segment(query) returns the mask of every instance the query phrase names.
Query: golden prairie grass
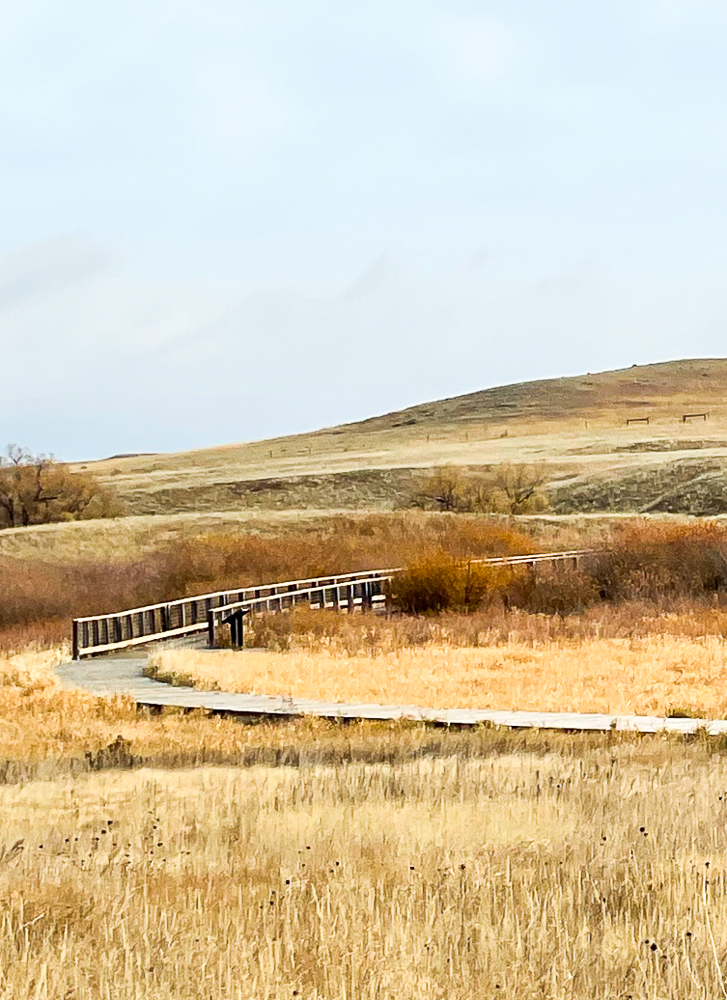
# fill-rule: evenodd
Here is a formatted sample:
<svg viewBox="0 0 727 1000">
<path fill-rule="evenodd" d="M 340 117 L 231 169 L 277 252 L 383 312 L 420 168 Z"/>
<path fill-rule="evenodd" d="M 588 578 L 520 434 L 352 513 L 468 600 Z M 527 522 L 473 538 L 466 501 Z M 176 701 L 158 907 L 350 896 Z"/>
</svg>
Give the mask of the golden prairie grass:
<svg viewBox="0 0 727 1000">
<path fill-rule="evenodd" d="M 155 653 L 149 669 L 157 677 L 204 688 L 353 703 L 370 702 L 444 708 L 470 707 L 509 710 L 596 712 L 664 715 L 678 709 L 709 717 L 727 718 L 727 642 L 721 637 L 651 636 L 640 638 L 558 640 L 532 643 L 515 640 L 468 649 L 439 644 L 352 656 L 322 648 L 281 652 L 247 650 L 208 652 L 181 650 Z"/>
<path fill-rule="evenodd" d="M 183 539 L 209 533 L 283 534 L 338 515 L 303 511 L 262 512 L 253 510 L 210 512 L 149 515 L 132 515 L 121 518 L 66 522 L 0 531 L 0 555 L 20 559 L 71 564 L 100 558 L 109 563 L 124 561 L 132 557 L 142 556 Z"/>
<path fill-rule="evenodd" d="M 722 963 L 727 952 L 727 763 L 723 757 L 654 739 L 594 750 L 582 756 L 553 753 L 422 759 L 398 763 L 168 772 L 148 769 L 0 787 L 0 895 L 4 901 L 0 942 L 0 996 L 9 1000 L 198 1000 L 273 1000 L 294 995 L 311 1000 L 466 1000 L 501 996 L 526 1000 L 607 1000 L 630 997 L 682 1000 L 722 996 Z"/>
<path fill-rule="evenodd" d="M 46 649 L 28 649 L 21 653 L 6 655 L 0 654 L 0 688 L 17 688 L 25 693 L 29 693 L 55 687 L 57 682 L 53 669 L 63 658 L 68 656 L 70 650 L 65 645 L 56 648 Z"/>
<path fill-rule="evenodd" d="M 324 761 L 358 761 L 405 760 L 425 754 L 436 755 L 457 753 L 484 754 L 516 749 L 544 750 L 561 744 L 573 753 L 598 744 L 599 738 L 592 734 L 562 742 L 557 734 L 481 730 L 459 734 L 406 723 L 364 723 L 342 726 L 313 718 L 259 722 L 252 725 L 200 711 L 188 712 L 172 709 L 157 713 L 137 708 L 131 698 L 124 696 L 105 697 L 60 688 L 52 668 L 63 650 L 47 650 L 15 656 L 0 656 L 0 784 L 108 768 L 154 766 L 175 768 L 216 764 L 250 765 L 265 763 L 294 763 L 301 758 Z"/>
</svg>

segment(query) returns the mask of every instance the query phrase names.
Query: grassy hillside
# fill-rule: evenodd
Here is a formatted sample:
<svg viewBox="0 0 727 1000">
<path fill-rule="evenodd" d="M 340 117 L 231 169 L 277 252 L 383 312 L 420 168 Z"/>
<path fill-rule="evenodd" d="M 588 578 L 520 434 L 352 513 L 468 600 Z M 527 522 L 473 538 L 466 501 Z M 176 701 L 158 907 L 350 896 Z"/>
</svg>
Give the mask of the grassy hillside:
<svg viewBox="0 0 727 1000">
<path fill-rule="evenodd" d="M 425 404 L 358 422 L 300 435 L 173 454 L 116 457 L 87 465 L 124 498 L 131 512 L 139 514 L 258 509 L 387 509 L 405 497 L 420 470 L 447 463 L 478 470 L 502 463 L 541 463 L 545 468 L 557 510 L 639 510 L 643 508 L 714 514 L 727 507 L 727 493 L 722 504 L 722 463 L 727 457 L 727 358 L 669 362 L 602 373 L 510 385 Z M 708 412 L 707 420 L 682 421 L 684 413 Z M 689 484 L 703 476 L 708 477 L 692 497 Z M 660 498 L 676 486 L 677 500 L 660 503 Z M 626 425 L 628 419 L 649 417 L 649 424 Z"/>
</svg>

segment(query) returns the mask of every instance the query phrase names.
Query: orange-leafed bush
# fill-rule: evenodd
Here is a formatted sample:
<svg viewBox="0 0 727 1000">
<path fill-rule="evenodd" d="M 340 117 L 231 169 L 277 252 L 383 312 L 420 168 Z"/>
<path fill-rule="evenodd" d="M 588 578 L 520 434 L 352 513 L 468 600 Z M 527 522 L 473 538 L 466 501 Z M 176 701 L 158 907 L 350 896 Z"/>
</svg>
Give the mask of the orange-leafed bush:
<svg viewBox="0 0 727 1000">
<path fill-rule="evenodd" d="M 514 572 L 508 569 L 454 559 L 444 553 L 438 553 L 423 558 L 411 564 L 394 578 L 388 588 L 388 594 L 393 604 L 400 610 L 408 614 L 438 613 L 451 610 L 473 611 L 505 594 Z"/>
</svg>

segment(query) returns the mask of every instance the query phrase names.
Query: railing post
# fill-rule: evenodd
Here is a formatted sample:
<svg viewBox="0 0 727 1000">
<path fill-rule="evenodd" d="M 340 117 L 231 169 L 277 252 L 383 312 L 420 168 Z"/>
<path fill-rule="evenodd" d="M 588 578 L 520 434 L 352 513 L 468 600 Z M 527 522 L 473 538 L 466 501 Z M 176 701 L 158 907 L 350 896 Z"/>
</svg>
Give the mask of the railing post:
<svg viewBox="0 0 727 1000">
<path fill-rule="evenodd" d="M 233 615 L 230 622 L 231 628 L 231 643 L 233 648 L 240 649 L 244 648 L 244 616 L 248 612 L 242 609 L 238 609 Z"/>
<path fill-rule="evenodd" d="M 215 614 L 214 610 L 209 610 L 207 615 L 208 625 L 208 641 L 210 648 L 215 648 Z"/>
<path fill-rule="evenodd" d="M 79 640 L 79 624 L 78 620 L 74 619 L 72 625 L 72 657 L 74 661 L 80 659 Z"/>
</svg>

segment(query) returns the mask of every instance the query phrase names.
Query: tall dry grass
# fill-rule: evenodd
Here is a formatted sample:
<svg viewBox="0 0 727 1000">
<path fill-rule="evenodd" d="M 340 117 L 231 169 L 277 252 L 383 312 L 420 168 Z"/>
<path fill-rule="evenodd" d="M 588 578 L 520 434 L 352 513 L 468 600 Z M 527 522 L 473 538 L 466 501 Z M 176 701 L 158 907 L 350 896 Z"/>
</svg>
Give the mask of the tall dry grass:
<svg viewBox="0 0 727 1000">
<path fill-rule="evenodd" d="M 150 673 L 159 679 L 211 689 L 350 703 L 369 702 L 442 708 L 486 708 L 508 710 L 596 712 L 663 715 L 679 711 L 710 718 L 727 718 L 727 643 L 722 637 L 688 638 L 674 635 L 625 639 L 587 639 L 529 642 L 513 639 L 474 648 L 457 648 L 448 643 L 348 655 L 321 647 L 284 653 L 256 650 L 205 652 L 182 650 L 159 652 L 151 658 Z"/>
<path fill-rule="evenodd" d="M 512 641 L 531 644 L 600 639 L 635 639 L 666 635 L 700 640 L 710 636 L 727 638 L 727 610 L 708 601 L 679 600 L 635 601 L 597 604 L 577 613 L 563 614 L 534 613 L 493 603 L 473 613 L 447 612 L 436 615 L 414 615 L 366 613 L 347 614 L 299 606 L 284 614 L 255 616 L 246 621 L 246 645 L 250 648 L 264 648 L 276 651 L 295 649 L 314 651 L 321 649 L 341 655 L 375 654 L 428 645 L 447 645 L 457 647 L 491 646 Z"/>
<path fill-rule="evenodd" d="M 727 764 L 722 757 L 707 758 L 700 749 L 652 742 L 615 746 L 579 757 L 525 754 L 293 769 L 202 769 L 179 773 L 149 770 L 0 787 L 0 893 L 3 898 L 0 995 L 15 1000 L 198 1000 L 272 1000 L 296 996 L 319 1000 L 467 1000 L 496 997 L 590 1000 L 636 997 L 682 1000 L 722 996 L 727 939 Z"/>
</svg>

